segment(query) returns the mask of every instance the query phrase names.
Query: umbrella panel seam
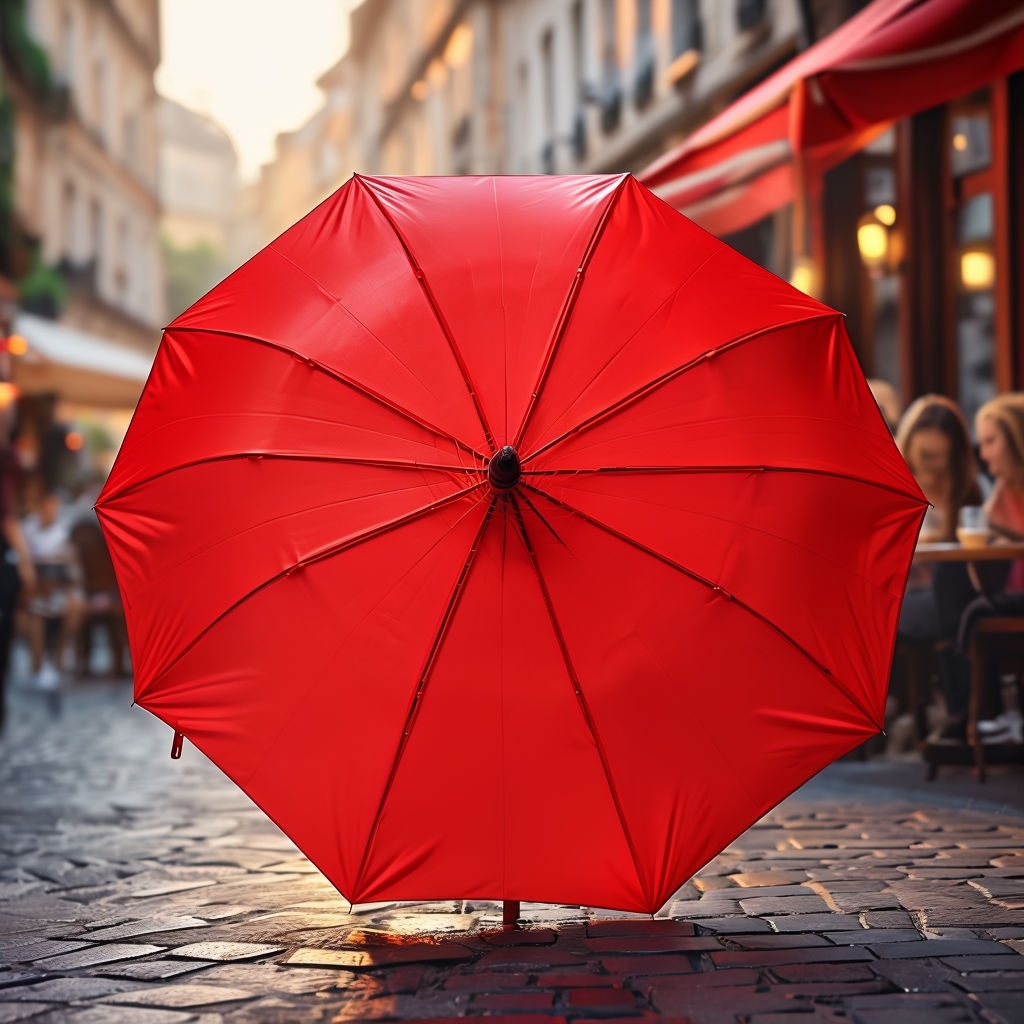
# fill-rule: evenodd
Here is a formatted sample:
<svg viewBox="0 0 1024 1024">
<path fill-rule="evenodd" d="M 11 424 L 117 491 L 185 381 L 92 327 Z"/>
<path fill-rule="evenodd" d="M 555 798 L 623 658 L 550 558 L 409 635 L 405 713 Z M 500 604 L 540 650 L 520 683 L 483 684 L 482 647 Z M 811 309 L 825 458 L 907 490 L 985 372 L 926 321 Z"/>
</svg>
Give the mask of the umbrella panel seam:
<svg viewBox="0 0 1024 1024">
<path fill-rule="evenodd" d="M 205 627 L 145 684 L 136 694 L 136 700 L 140 701 L 149 690 L 222 620 L 256 594 L 283 578 L 311 564 L 334 557 L 360 544 L 368 542 L 383 534 L 415 521 L 470 494 L 485 485 L 486 480 L 470 486 L 397 518 L 371 528 L 363 532 L 290 564 L 242 595 Z"/>
<path fill-rule="evenodd" d="M 564 510 L 681 573 L 696 582 L 719 594 L 761 622 L 790 644 L 801 654 L 873 725 L 880 731 L 884 730 L 844 683 L 822 664 L 794 638 L 783 629 L 727 589 L 651 548 L 627 536 L 567 503 L 532 485 L 524 484 L 528 488 Z"/>
<path fill-rule="evenodd" d="M 418 281 L 444 337 L 448 344 L 472 401 L 486 440 L 492 451 L 496 448 L 492 431 L 488 423 L 464 358 L 459 348 L 428 283 L 425 273 L 415 257 L 407 241 L 393 218 L 375 192 L 369 186 L 363 177 L 357 174 L 353 177 L 368 195 L 392 230 L 408 261 L 414 275 Z"/>
<path fill-rule="evenodd" d="M 497 495 L 492 495 L 488 509 L 466 557 L 461 571 L 454 585 L 433 642 L 427 656 L 407 712 L 398 747 L 369 831 L 354 885 L 354 891 L 357 896 L 362 890 L 363 878 L 380 825 L 384 811 L 426 692 L 428 682 L 461 600 L 476 556 L 499 499 Z"/>
<path fill-rule="evenodd" d="M 640 890 L 646 906 L 650 906 L 651 898 L 640 869 L 640 863 L 604 748 L 574 665 L 549 592 L 527 532 L 525 521 L 515 495 L 509 495 L 508 499 L 513 507 L 514 515 L 519 527 L 520 538 L 526 551 L 540 590 L 544 605 L 584 722 L 591 735 L 630 854 Z"/>
<path fill-rule="evenodd" d="M 632 176 L 624 173 L 613 193 L 607 200 L 592 234 L 582 255 L 558 317 L 542 363 L 540 375 L 530 392 L 531 396 L 512 445 L 517 448 L 526 434 L 531 418 L 546 384 L 562 340 L 566 332 L 589 266 L 615 206 Z"/>
</svg>

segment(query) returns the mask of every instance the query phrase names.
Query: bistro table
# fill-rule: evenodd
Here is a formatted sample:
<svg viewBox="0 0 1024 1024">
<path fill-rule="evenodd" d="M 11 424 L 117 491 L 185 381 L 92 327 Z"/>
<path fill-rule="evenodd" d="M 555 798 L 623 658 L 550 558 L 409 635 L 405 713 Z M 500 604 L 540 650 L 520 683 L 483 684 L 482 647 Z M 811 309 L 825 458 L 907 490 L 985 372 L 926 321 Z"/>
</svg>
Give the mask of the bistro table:
<svg viewBox="0 0 1024 1024">
<path fill-rule="evenodd" d="M 914 564 L 920 564 L 940 562 L 953 562 L 996 561 L 1024 559 L 1024 542 L 1006 542 L 992 543 L 977 547 L 965 547 L 957 542 L 930 542 L 917 544 L 913 560 Z"/>
</svg>

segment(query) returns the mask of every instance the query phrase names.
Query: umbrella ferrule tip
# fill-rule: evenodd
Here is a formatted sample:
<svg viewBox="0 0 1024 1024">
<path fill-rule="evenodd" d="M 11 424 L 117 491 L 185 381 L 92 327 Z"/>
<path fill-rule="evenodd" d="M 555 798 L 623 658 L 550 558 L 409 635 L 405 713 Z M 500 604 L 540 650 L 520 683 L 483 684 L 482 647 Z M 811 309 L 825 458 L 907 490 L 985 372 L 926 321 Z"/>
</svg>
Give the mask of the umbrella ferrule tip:
<svg viewBox="0 0 1024 1024">
<path fill-rule="evenodd" d="M 488 465 L 488 478 L 493 488 L 497 490 L 507 490 L 518 485 L 522 472 L 520 459 L 514 447 L 510 445 L 505 445 L 492 456 Z"/>
</svg>

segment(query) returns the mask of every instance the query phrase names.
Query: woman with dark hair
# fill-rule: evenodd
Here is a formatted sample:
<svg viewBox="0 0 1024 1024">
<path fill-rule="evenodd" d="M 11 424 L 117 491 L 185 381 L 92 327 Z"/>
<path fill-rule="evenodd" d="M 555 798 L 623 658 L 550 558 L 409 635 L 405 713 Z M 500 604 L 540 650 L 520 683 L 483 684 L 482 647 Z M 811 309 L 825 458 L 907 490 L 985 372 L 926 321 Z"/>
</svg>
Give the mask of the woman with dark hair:
<svg viewBox="0 0 1024 1024">
<path fill-rule="evenodd" d="M 972 445 L 966 421 L 955 402 L 943 395 L 929 394 L 919 398 L 907 409 L 897 428 L 896 443 L 930 504 L 921 531 L 921 541 L 955 541 L 960 508 L 968 504 L 981 504 L 981 494 L 977 481 Z M 900 616 L 899 635 L 912 640 L 936 641 L 945 633 L 951 636 L 959 622 L 959 611 L 949 623 L 943 622 L 933 585 L 933 575 L 929 566 L 916 566 L 909 580 Z M 960 588 L 961 606 L 973 595 L 965 574 Z"/>
<path fill-rule="evenodd" d="M 954 541 L 960 507 L 980 502 L 972 445 L 966 420 L 955 402 L 943 395 L 929 394 L 915 400 L 900 420 L 896 434 L 896 442 L 923 492 L 931 504 L 922 529 L 921 541 Z"/>
</svg>

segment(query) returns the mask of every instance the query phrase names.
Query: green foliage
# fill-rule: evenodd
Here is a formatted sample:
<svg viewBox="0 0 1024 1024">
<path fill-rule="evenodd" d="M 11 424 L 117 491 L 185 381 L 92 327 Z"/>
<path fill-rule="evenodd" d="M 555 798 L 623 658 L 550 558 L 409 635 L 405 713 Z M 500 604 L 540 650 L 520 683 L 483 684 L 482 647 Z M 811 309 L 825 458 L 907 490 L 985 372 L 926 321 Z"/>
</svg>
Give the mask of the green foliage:
<svg viewBox="0 0 1024 1024">
<path fill-rule="evenodd" d="M 25 22 L 26 10 L 26 0 L 0 0 L 0 40 L 4 56 L 18 73 L 27 80 L 32 89 L 45 98 L 52 92 L 54 85 L 46 52 L 29 35 Z"/>
<path fill-rule="evenodd" d="M 214 246 L 205 241 L 187 248 L 176 247 L 166 236 L 162 239 L 165 263 L 167 307 L 172 318 L 188 308 L 218 282 L 223 275 L 224 269 L 222 256 Z"/>
<path fill-rule="evenodd" d="M 56 318 L 64 304 L 67 290 L 65 281 L 56 269 L 47 265 L 37 256 L 30 272 L 18 282 L 19 299 L 22 307 L 29 311 L 52 318 Z"/>
</svg>

